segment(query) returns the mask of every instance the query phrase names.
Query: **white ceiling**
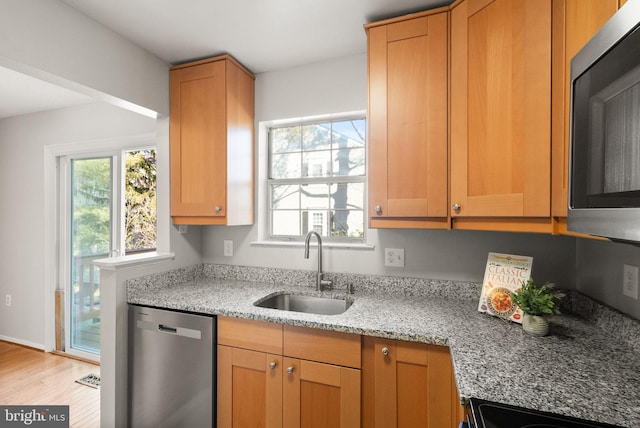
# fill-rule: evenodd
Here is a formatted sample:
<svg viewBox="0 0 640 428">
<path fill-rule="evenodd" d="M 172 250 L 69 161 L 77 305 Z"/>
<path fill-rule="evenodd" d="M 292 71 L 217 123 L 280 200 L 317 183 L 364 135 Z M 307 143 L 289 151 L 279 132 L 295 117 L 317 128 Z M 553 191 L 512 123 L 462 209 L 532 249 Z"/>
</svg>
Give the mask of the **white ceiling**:
<svg viewBox="0 0 640 428">
<path fill-rule="evenodd" d="M 369 22 L 450 3 L 452 0 L 127 0 L 61 0 L 171 64 L 228 52 L 256 74 L 365 52 L 366 40 L 363 25 Z"/>
<path fill-rule="evenodd" d="M 149 51 L 171 65 L 223 53 L 230 53 L 254 73 L 285 69 L 293 67 L 366 52 L 366 37 L 362 26 L 366 23 L 451 3 L 450 0 L 110 0 L 60 0 Z M 0 68 L 0 118 L 89 102 L 85 96 Z"/>
</svg>

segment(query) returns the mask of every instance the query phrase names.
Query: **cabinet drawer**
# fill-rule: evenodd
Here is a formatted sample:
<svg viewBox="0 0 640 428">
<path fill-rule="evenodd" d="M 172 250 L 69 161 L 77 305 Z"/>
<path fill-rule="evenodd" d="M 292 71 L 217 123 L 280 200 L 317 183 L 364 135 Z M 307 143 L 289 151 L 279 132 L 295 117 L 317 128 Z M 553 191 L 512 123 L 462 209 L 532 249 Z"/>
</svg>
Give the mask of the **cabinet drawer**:
<svg viewBox="0 0 640 428">
<path fill-rule="evenodd" d="M 283 341 L 284 345 L 284 355 L 291 357 L 355 368 L 361 368 L 361 336 L 354 334 L 291 326 L 285 325 Z"/>
<path fill-rule="evenodd" d="M 283 336 L 282 325 L 267 322 L 218 316 L 218 344 L 276 354 L 282 354 L 283 346 Z"/>
</svg>

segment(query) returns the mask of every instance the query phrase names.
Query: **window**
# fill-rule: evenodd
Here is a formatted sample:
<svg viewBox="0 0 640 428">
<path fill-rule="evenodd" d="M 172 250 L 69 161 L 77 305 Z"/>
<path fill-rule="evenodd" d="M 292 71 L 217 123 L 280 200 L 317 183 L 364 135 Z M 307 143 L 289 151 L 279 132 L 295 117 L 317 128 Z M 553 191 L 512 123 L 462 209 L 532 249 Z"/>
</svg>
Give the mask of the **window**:
<svg viewBox="0 0 640 428">
<path fill-rule="evenodd" d="M 356 118 L 273 127 L 269 129 L 269 158 L 268 189 L 270 237 L 274 239 L 299 239 L 313 229 L 324 237 L 335 240 L 364 240 L 364 201 L 366 174 L 365 161 L 366 157 L 365 118 Z"/>
<path fill-rule="evenodd" d="M 156 204 L 156 149 L 146 149 L 126 152 L 125 161 L 125 211 L 124 215 L 125 223 L 124 229 L 125 233 L 125 255 L 156 250 L 156 229 L 157 225 Z"/>
</svg>

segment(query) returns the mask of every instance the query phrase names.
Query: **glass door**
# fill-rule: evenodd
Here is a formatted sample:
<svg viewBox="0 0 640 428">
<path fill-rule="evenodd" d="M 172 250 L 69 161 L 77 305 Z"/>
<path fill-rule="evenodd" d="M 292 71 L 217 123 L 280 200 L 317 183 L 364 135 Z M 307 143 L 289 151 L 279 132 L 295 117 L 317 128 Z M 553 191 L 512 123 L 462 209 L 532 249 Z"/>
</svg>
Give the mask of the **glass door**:
<svg viewBox="0 0 640 428">
<path fill-rule="evenodd" d="M 141 147 L 121 150 L 59 157 L 59 176 L 60 206 L 59 239 L 60 249 L 59 280 L 65 296 L 64 325 L 64 345 L 60 351 L 98 361 L 100 352 L 100 311 L 101 307 L 100 288 L 100 271 L 92 262 L 97 259 L 128 255 L 156 250 L 156 152 L 154 147 Z"/>
<path fill-rule="evenodd" d="M 69 190 L 67 199 L 68 209 L 64 220 L 68 226 L 68 231 L 65 235 L 69 243 L 65 271 L 67 291 L 67 305 L 66 352 L 81 355 L 88 353 L 95 356 L 100 354 L 100 272 L 92 260 L 117 255 L 118 242 L 113 225 L 119 224 L 115 218 L 118 212 L 115 205 L 117 188 L 115 177 L 117 156 L 107 156 L 103 157 L 68 159 Z"/>
</svg>

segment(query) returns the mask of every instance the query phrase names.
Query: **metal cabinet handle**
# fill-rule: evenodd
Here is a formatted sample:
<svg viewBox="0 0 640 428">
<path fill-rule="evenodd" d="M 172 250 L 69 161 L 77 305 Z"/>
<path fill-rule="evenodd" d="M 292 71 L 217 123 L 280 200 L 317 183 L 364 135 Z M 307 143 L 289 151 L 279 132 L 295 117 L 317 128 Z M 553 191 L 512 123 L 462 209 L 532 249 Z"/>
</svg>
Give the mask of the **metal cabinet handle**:
<svg viewBox="0 0 640 428">
<path fill-rule="evenodd" d="M 461 207 L 459 203 L 458 205 L 457 203 L 452 206 L 452 209 L 457 212 L 460 211 Z"/>
<path fill-rule="evenodd" d="M 383 347 L 381 351 L 383 355 L 388 356 L 389 354 L 390 353 L 388 348 L 387 347 Z"/>
<path fill-rule="evenodd" d="M 216 206 L 215 208 L 215 212 L 218 213 L 220 213 L 222 209 L 222 207 L 220 206 Z"/>
<path fill-rule="evenodd" d="M 269 363 L 269 367 L 272 371 L 273 370 L 275 369 L 277 364 L 275 363 L 277 362 L 271 362 Z"/>
<path fill-rule="evenodd" d="M 287 373 L 289 374 L 293 374 L 294 370 L 294 368 L 295 367 L 291 366 L 287 368 Z"/>
<path fill-rule="evenodd" d="M 382 213 L 382 209 L 380 205 L 376 205 L 375 210 L 378 215 L 380 215 Z"/>
</svg>

